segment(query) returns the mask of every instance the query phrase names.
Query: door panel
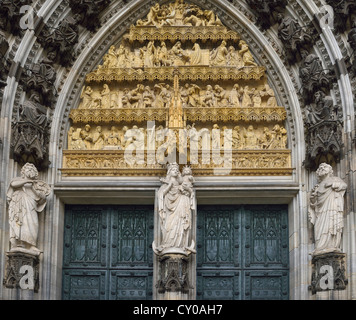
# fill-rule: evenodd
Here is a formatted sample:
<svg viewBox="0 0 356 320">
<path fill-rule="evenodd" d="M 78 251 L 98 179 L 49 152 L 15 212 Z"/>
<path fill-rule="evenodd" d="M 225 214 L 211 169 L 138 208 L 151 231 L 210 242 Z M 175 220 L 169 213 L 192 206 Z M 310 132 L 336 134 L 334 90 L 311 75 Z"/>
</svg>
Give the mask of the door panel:
<svg viewBox="0 0 356 320">
<path fill-rule="evenodd" d="M 89 210 L 84 207 L 80 207 L 66 214 L 65 224 L 64 247 L 64 268 L 74 268 L 78 267 L 93 268 L 98 268 L 107 266 L 108 252 L 107 244 L 108 240 L 108 234 L 107 229 L 108 223 L 108 212 L 99 207 L 93 207 Z"/>
<path fill-rule="evenodd" d="M 289 260 L 288 249 L 288 212 L 286 206 L 268 205 L 252 205 L 248 206 L 198 206 L 198 221 L 197 240 L 198 244 L 197 263 L 197 299 L 243 300 L 260 299 L 288 299 Z"/>
<path fill-rule="evenodd" d="M 139 299 L 143 300 L 152 298 L 153 252 L 151 246 L 153 239 L 153 207 L 147 206 L 67 206 L 66 210 L 64 243 L 63 282 L 63 300 L 110 300 L 114 299 L 127 300 Z"/>
<path fill-rule="evenodd" d="M 240 234 L 240 216 L 236 214 L 230 207 L 213 207 L 207 207 L 203 210 L 198 212 L 198 231 L 197 235 L 198 247 L 198 267 L 206 268 L 219 266 L 230 267 L 239 266 L 241 257 L 239 244 Z"/>
<path fill-rule="evenodd" d="M 105 300 L 107 295 L 107 283 L 106 285 L 107 271 L 100 271 L 68 270 L 63 271 L 63 300 Z"/>
<path fill-rule="evenodd" d="M 224 271 L 219 272 L 209 271 L 198 271 L 197 283 L 198 289 L 198 300 L 240 300 L 240 294 L 241 282 L 240 272 L 229 271 Z"/>
</svg>

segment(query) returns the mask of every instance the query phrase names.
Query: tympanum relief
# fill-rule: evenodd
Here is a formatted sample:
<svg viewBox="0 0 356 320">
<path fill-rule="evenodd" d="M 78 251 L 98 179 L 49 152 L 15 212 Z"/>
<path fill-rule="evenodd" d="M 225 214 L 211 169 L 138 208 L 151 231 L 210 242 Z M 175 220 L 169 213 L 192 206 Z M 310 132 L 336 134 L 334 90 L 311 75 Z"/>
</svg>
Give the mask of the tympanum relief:
<svg viewBox="0 0 356 320">
<path fill-rule="evenodd" d="M 227 153 L 232 157 L 225 157 L 223 162 L 231 167 L 230 175 L 290 175 L 292 171 L 291 164 L 291 153 L 288 147 L 288 133 L 285 125 L 286 110 L 278 104 L 274 91 L 268 83 L 265 66 L 259 66 L 248 45 L 236 32 L 227 29 L 213 12 L 179 1 L 163 5 L 155 4 L 145 18 L 132 25 L 119 44 L 111 46 L 97 69 L 87 75 L 79 106 L 70 113 L 72 123 L 68 133 L 68 146 L 64 154 L 63 174 L 72 176 L 95 175 L 164 175 L 166 163 L 190 164 L 196 176 L 213 174 L 213 169 L 223 166 L 219 161 L 207 161 L 206 153 L 223 156 Z"/>
</svg>

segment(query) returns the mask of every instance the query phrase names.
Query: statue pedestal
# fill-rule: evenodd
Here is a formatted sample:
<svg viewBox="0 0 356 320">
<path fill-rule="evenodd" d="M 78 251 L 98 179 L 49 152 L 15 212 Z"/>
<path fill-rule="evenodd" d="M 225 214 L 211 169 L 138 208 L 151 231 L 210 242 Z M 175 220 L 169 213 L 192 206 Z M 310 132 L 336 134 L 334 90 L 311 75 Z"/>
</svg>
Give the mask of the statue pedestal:
<svg viewBox="0 0 356 320">
<path fill-rule="evenodd" d="M 318 300 L 343 300 L 346 295 L 346 288 L 348 281 L 345 274 L 346 267 L 345 262 L 346 254 L 341 252 L 324 252 L 322 253 L 313 254 L 312 263 L 313 266 L 311 286 L 308 287 L 316 296 Z"/>
<path fill-rule="evenodd" d="M 184 254 L 167 254 L 159 257 L 159 278 L 158 282 L 156 286 L 158 290 L 160 300 L 188 300 L 188 296 L 190 287 L 189 281 L 188 268 L 190 259 Z"/>
<path fill-rule="evenodd" d="M 39 253 L 31 253 L 26 250 L 14 250 L 6 253 L 6 263 L 5 274 L 3 284 L 6 288 L 11 289 L 15 289 L 19 290 L 17 295 L 19 300 L 33 300 L 33 295 L 38 292 L 39 286 Z"/>
</svg>

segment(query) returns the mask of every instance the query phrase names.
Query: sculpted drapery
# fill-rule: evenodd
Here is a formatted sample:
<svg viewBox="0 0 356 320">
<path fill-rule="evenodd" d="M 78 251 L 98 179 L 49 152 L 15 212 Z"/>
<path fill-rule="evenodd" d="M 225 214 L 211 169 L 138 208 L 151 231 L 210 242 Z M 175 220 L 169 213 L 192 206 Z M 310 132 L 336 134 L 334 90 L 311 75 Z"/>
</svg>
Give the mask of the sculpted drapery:
<svg viewBox="0 0 356 320">
<path fill-rule="evenodd" d="M 10 237 L 11 251 L 22 249 L 28 250 L 37 253 L 41 251 L 37 248 L 38 228 L 38 213 L 42 212 L 46 205 L 46 199 L 50 193 L 50 188 L 45 182 L 38 180 L 38 172 L 35 166 L 32 164 L 26 163 L 21 171 L 21 177 L 13 179 L 10 184 L 7 194 L 7 199 L 9 206 L 8 213 L 9 211 Z"/>
<path fill-rule="evenodd" d="M 159 246 L 154 243 L 153 247 L 156 254 L 173 253 L 182 253 L 188 255 L 195 252 L 195 244 L 193 240 L 191 244 L 189 242 L 192 225 L 192 218 L 195 207 L 195 193 L 193 187 L 194 178 L 193 180 L 191 169 L 186 166 L 181 175 L 178 164 L 171 164 L 168 169 L 167 178 L 161 179 L 162 185 L 158 193 L 158 210 L 160 222 L 161 236 L 161 241 Z"/>
<path fill-rule="evenodd" d="M 344 225 L 343 221 L 344 207 L 344 197 L 347 186 L 345 182 L 339 178 L 333 176 L 333 171 L 330 165 L 322 163 L 316 173 L 320 182 L 313 188 L 310 198 L 308 213 L 309 220 L 314 226 L 315 249 L 314 254 L 326 252 L 340 252 L 341 240 Z"/>
</svg>

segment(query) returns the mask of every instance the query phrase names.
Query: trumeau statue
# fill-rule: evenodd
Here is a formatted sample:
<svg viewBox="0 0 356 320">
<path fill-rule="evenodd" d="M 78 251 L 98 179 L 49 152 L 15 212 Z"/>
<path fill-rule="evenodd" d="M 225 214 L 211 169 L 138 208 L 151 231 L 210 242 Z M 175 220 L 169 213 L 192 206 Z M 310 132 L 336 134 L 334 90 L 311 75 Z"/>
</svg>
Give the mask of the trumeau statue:
<svg viewBox="0 0 356 320">
<path fill-rule="evenodd" d="M 160 221 L 161 239 L 159 244 L 153 243 L 153 250 L 157 255 L 172 254 L 183 254 L 187 256 L 195 252 L 195 243 L 193 240 L 189 244 L 192 227 L 193 215 L 195 211 L 196 203 L 195 192 L 193 186 L 194 179 L 192 175 L 192 171 L 189 167 L 185 167 L 181 174 L 179 170 L 179 165 L 175 163 L 168 166 L 168 172 L 166 178 L 161 179 L 162 185 L 158 193 L 158 209 Z"/>
<path fill-rule="evenodd" d="M 314 226 L 315 249 L 313 255 L 330 252 L 341 252 L 341 239 L 343 230 L 344 196 L 347 186 L 345 182 L 339 178 L 333 176 L 333 171 L 331 166 L 325 163 L 322 163 L 316 172 L 319 182 L 313 189 L 311 193 L 308 211 L 308 216 L 309 220 Z"/>
<path fill-rule="evenodd" d="M 37 248 L 38 230 L 39 226 L 38 219 L 38 213 L 42 212 L 46 205 L 46 199 L 49 195 L 51 190 L 48 184 L 38 179 L 38 172 L 36 168 L 33 164 L 28 163 L 23 166 L 21 173 L 21 177 L 13 179 L 10 184 L 7 195 L 10 230 L 10 236 L 11 252 L 26 252 L 38 255 L 41 251 Z"/>
</svg>

